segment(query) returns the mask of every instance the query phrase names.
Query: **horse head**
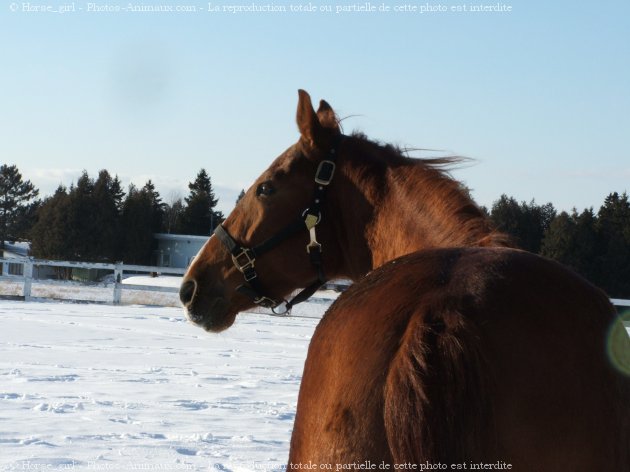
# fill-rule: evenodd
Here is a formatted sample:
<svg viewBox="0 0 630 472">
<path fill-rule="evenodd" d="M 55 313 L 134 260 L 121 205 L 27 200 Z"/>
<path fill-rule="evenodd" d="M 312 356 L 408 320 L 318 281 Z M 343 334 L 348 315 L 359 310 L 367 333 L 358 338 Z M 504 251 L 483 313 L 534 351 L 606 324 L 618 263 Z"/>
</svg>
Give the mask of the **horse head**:
<svg viewBox="0 0 630 472">
<path fill-rule="evenodd" d="M 284 309 L 286 295 L 300 287 L 317 287 L 323 282 L 322 253 L 325 249 L 327 275 L 336 274 L 340 253 L 331 223 L 330 194 L 334 192 L 335 158 L 342 137 L 336 116 L 329 104 L 322 100 L 316 113 L 313 107 L 310 96 L 300 89 L 297 116 L 300 139 L 276 159 L 256 180 L 223 223 L 197 254 L 184 277 L 180 291 L 180 297 L 190 320 L 210 331 L 218 332 L 231 326 L 237 314 L 256 305 Z"/>
</svg>

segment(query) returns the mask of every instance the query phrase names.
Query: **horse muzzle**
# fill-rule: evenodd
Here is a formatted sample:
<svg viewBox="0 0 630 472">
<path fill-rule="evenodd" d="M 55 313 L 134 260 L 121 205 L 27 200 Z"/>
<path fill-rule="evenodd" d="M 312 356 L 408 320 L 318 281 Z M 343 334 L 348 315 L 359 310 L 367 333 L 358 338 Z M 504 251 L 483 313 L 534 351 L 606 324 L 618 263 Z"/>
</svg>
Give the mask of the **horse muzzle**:
<svg viewBox="0 0 630 472">
<path fill-rule="evenodd" d="M 229 308 L 229 303 L 224 297 L 217 294 L 211 294 L 205 295 L 199 292 L 197 282 L 193 279 L 187 279 L 181 284 L 179 295 L 189 321 L 196 325 L 201 327 L 210 332 L 220 332 L 230 327 L 233 323 L 235 318 L 235 313 L 230 315 Z"/>
</svg>

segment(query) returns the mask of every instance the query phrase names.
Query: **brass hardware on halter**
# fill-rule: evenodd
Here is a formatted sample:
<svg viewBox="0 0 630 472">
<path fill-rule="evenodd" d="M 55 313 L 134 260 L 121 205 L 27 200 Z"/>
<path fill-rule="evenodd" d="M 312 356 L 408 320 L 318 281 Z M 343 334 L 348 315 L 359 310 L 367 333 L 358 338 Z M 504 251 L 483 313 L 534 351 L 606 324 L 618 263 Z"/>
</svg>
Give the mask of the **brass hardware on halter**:
<svg viewBox="0 0 630 472">
<path fill-rule="evenodd" d="M 334 162 L 337 156 L 337 148 L 343 136 L 339 134 L 329 152 L 329 159 L 320 162 L 314 179 L 316 183 L 312 203 L 298 218 L 273 236 L 253 247 L 249 248 L 242 247 L 221 224 L 215 228 L 214 233 L 222 244 L 230 252 L 234 266 L 243 274 L 246 283 L 240 285 L 236 288 L 237 292 L 251 299 L 255 304 L 270 308 L 276 314 L 285 314 L 289 312 L 292 306 L 309 298 L 326 280 L 321 261 L 322 245 L 317 241 L 316 228 L 322 217 L 322 207 L 328 185 L 331 183 L 336 167 Z M 305 225 L 309 233 L 310 240 L 306 248 L 311 263 L 317 274 L 317 280 L 301 291 L 289 301 L 283 299 L 278 300 L 262 295 L 263 288 L 254 267 L 256 258 L 261 256 L 287 239 L 303 230 Z"/>
<path fill-rule="evenodd" d="M 309 228 L 310 241 L 307 245 L 306 247 L 306 251 L 310 254 L 312 249 L 317 248 L 317 250 L 321 252 L 321 249 L 322 245 L 317 241 L 316 234 L 316 230 L 314 225 L 313 227 Z"/>
<path fill-rule="evenodd" d="M 320 219 L 319 217 L 311 214 L 307 214 L 305 218 L 305 224 L 307 228 L 309 231 L 317 225 Z"/>
</svg>

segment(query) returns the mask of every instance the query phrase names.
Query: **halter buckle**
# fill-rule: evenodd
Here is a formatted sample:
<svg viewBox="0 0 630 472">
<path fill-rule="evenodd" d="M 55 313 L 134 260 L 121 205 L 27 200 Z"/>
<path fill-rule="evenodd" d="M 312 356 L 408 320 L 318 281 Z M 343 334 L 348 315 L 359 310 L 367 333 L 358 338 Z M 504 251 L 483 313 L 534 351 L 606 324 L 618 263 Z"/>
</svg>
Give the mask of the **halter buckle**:
<svg viewBox="0 0 630 472">
<path fill-rule="evenodd" d="M 333 178 L 336 166 L 334 162 L 330 160 L 322 160 L 319 165 L 315 177 L 315 183 L 325 186 L 329 185 Z"/>
<path fill-rule="evenodd" d="M 232 255 L 232 259 L 235 266 L 239 271 L 245 274 L 246 270 L 254 268 L 255 261 L 255 257 L 251 256 L 249 249 L 243 248 L 238 254 Z"/>
</svg>

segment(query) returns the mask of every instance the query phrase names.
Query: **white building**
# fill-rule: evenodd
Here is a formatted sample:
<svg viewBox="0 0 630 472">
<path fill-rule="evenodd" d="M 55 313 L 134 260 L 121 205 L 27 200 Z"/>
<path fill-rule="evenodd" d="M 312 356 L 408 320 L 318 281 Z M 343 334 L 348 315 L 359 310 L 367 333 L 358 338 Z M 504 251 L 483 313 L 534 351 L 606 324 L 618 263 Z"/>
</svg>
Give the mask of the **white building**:
<svg viewBox="0 0 630 472">
<path fill-rule="evenodd" d="M 9 259 L 16 259 L 14 258 L 22 259 L 27 258 L 30 248 L 30 243 L 24 242 L 11 242 L 5 241 L 5 245 L 3 257 Z M 4 263 L 2 267 L 1 275 L 12 275 L 23 276 L 23 268 L 22 264 Z"/>
<path fill-rule="evenodd" d="M 153 235 L 157 242 L 157 249 L 154 253 L 154 261 L 157 266 L 163 267 L 186 268 L 208 239 L 208 236 L 201 236 L 158 233 Z"/>
</svg>

